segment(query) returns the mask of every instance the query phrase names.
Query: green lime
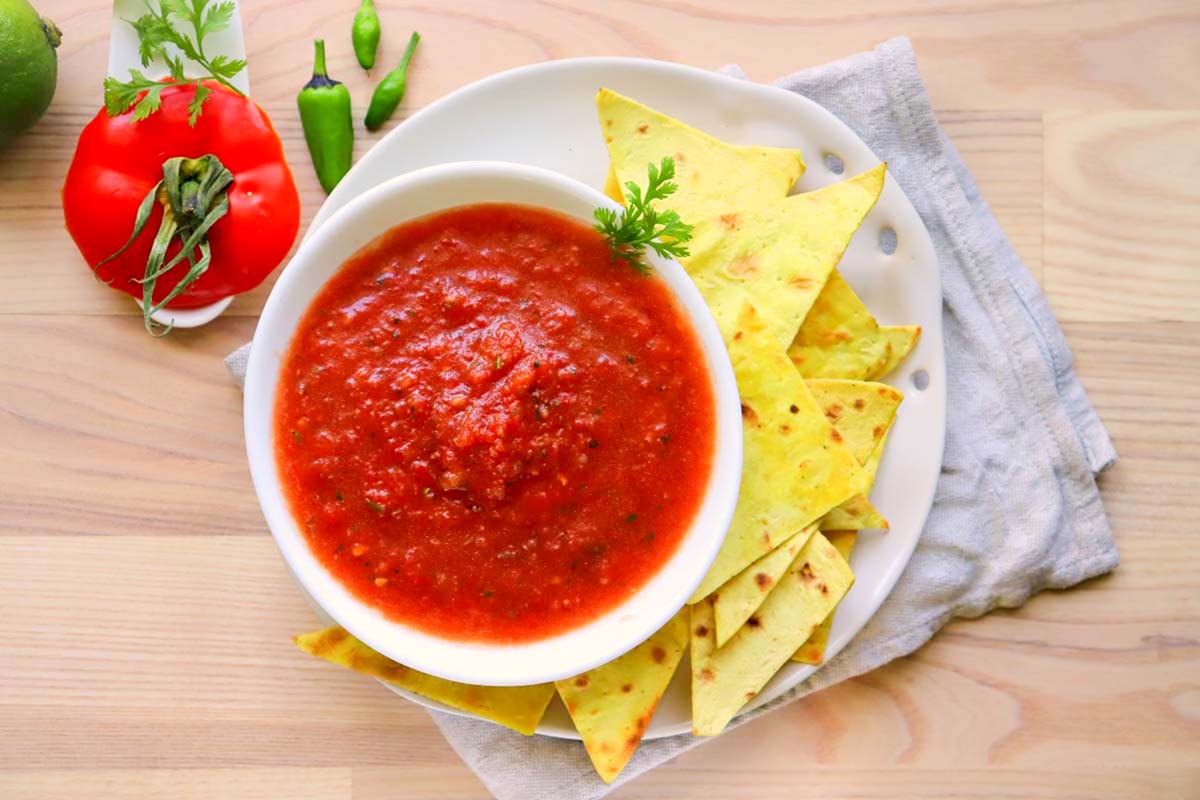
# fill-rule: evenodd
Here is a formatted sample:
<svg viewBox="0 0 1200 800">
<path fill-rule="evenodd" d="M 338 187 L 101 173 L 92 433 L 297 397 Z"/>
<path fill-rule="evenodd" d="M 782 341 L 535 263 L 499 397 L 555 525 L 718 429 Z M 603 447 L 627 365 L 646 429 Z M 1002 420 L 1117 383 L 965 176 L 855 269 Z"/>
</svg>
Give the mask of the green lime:
<svg viewBox="0 0 1200 800">
<path fill-rule="evenodd" d="M 26 0 L 0 0 L 0 147 L 36 123 L 50 104 L 55 91 L 57 76 L 57 62 L 55 50 L 61 40 L 61 33 L 54 23 L 41 17 Z"/>
</svg>

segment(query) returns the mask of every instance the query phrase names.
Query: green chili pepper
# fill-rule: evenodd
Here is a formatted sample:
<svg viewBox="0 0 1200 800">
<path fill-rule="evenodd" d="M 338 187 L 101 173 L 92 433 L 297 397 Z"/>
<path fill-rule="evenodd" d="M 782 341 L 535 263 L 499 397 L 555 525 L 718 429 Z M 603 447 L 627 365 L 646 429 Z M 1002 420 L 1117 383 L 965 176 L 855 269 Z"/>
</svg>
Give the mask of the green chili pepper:
<svg viewBox="0 0 1200 800">
<path fill-rule="evenodd" d="M 306 142 L 321 186 L 328 194 L 349 170 L 352 165 L 354 136 L 350 93 L 345 85 L 328 77 L 326 69 L 324 42 L 319 39 L 314 41 L 315 49 L 313 76 L 298 94 L 297 101 Z"/>
<path fill-rule="evenodd" d="M 365 124 L 368 130 L 374 131 L 383 125 L 399 105 L 403 98 L 406 90 L 406 70 L 421 36 L 415 31 L 411 37 L 399 65 L 385 76 L 375 88 L 365 119 Z"/>
<path fill-rule="evenodd" d="M 381 28 L 379 18 L 372 0 L 362 0 L 361 4 L 355 15 L 352 27 L 352 44 L 357 60 L 363 69 L 370 70 L 374 65 L 381 32 Z"/>
</svg>

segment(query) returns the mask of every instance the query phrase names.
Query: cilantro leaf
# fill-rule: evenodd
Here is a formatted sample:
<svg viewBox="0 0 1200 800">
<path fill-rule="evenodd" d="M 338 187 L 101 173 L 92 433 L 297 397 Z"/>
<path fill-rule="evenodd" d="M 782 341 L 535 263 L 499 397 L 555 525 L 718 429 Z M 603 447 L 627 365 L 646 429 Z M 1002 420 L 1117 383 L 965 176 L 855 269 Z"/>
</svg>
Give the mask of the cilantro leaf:
<svg viewBox="0 0 1200 800">
<path fill-rule="evenodd" d="M 648 164 L 648 181 L 645 191 L 633 181 L 625 182 L 627 206 L 619 212 L 610 208 L 598 208 L 594 210 L 595 229 L 607 238 L 613 260 L 623 260 L 643 275 L 651 272 L 643 257 L 647 246 L 661 257 L 685 258 L 691 253 L 684 244 L 691 239 L 693 228 L 681 220 L 677 212 L 670 210 L 660 211 L 649 204 L 670 196 L 679 188 L 673 181 L 675 174 L 673 158 L 664 157 L 660 165 Z"/>
<path fill-rule="evenodd" d="M 194 126 L 211 91 L 201 81 L 212 80 L 239 95 L 243 94 L 230 81 L 247 66 L 244 59 L 232 59 L 221 54 L 209 59 L 204 50 L 204 42 L 209 35 L 227 29 L 232 21 L 237 6 L 229 0 L 157 0 L 157 6 L 150 0 L 144 0 L 148 12 L 135 20 L 126 20 L 138 35 L 138 54 L 144 68 L 156 61 L 166 64 L 170 77 L 160 81 L 151 80 L 138 70 L 131 70 L 127 82 L 108 77 L 104 82 L 104 100 L 107 113 L 114 116 L 134 108 L 134 120 L 143 120 L 160 109 L 162 90 L 172 85 L 195 84 L 195 93 L 188 105 L 189 123 Z M 199 67 L 203 74 L 188 76 L 184 59 Z"/>
</svg>

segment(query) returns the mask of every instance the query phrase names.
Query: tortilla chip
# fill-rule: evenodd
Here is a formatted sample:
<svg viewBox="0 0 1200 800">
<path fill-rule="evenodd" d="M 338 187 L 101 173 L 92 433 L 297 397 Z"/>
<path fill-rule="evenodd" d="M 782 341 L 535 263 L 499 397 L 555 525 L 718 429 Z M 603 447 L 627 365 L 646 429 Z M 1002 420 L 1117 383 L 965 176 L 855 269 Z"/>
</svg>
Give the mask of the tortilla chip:
<svg viewBox="0 0 1200 800">
<path fill-rule="evenodd" d="M 880 327 L 874 317 L 836 270 L 829 277 L 788 349 L 788 354 L 805 378 L 834 378 L 863 380 L 881 368 L 887 361 L 887 342 L 880 334 Z"/>
<path fill-rule="evenodd" d="M 846 447 L 860 464 L 865 464 L 892 423 L 903 397 L 902 393 L 887 384 L 852 380 L 828 379 L 811 379 L 805 382 L 827 418 L 841 434 Z"/>
<path fill-rule="evenodd" d="M 791 177 L 792 184 L 802 174 L 806 168 L 799 151 L 791 149 L 747 146 L 730 146 L 742 158 L 760 158 Z M 621 184 L 614 167 L 610 164 L 606 177 L 603 190 L 606 196 L 623 205 L 625 200 Z M 772 184 L 777 186 L 777 181 L 772 180 Z M 665 206 L 671 201 L 663 201 Z"/>
<path fill-rule="evenodd" d="M 608 89 L 601 89 L 596 98 L 597 111 L 616 180 L 606 184 L 606 193 L 617 199 L 610 191 L 632 181 L 640 186 L 646 182 L 648 163 L 659 164 L 662 158 L 669 156 L 674 159 L 678 189 L 668 200 L 655 205 L 687 212 L 686 223 L 715 219 L 728 210 L 760 204 L 764 198 L 784 197 L 805 168 L 798 151 L 778 148 L 736 147 Z"/>
<path fill-rule="evenodd" d="M 792 657 L 792 661 L 816 665 L 822 663 L 836 610 L 835 608 L 818 627 L 809 639 L 797 651 Z M 857 538 L 855 531 L 831 531 L 824 534 L 848 563 Z"/>
<path fill-rule="evenodd" d="M 689 602 L 697 602 L 797 532 L 860 491 L 855 479 L 861 466 L 840 442 L 840 435 L 826 418 L 791 362 L 772 339 L 755 307 L 745 304 L 732 335 L 726 339 L 742 402 L 745 467 L 732 523 L 714 563 Z"/>
<path fill-rule="evenodd" d="M 718 588 L 711 596 L 713 602 L 717 648 L 723 646 L 757 610 L 816 530 L 816 525 L 810 525 L 784 542 Z"/>
<path fill-rule="evenodd" d="M 374 651 L 338 626 L 294 637 L 295 643 L 305 652 L 358 672 L 378 678 L 443 704 L 493 721 L 527 736 L 534 733 L 554 693 L 554 685 L 550 683 L 518 687 L 488 687 L 456 683 L 413 670 Z"/>
<path fill-rule="evenodd" d="M 887 529 L 889 525 L 886 519 L 882 517 L 868 499 L 886 443 L 887 431 L 885 431 L 878 444 L 856 478 L 858 482 L 859 492 L 826 515 L 820 524 L 821 530 L 842 530 Z"/>
<path fill-rule="evenodd" d="M 617 659 L 575 677 L 556 682 L 557 691 L 581 736 L 587 752 L 599 776 L 609 784 L 623 769 L 637 748 L 688 644 L 688 611 L 685 607 L 661 629 L 640 645 Z"/>
<path fill-rule="evenodd" d="M 847 563 L 825 537 L 818 533 L 813 535 L 759 609 L 723 647 L 716 649 L 714 608 L 711 599 L 691 606 L 692 691 L 693 734 L 707 736 L 719 734 L 737 712 L 750 700 L 791 657 L 835 607 L 851 586 L 853 576 Z"/>
<path fill-rule="evenodd" d="M 915 346 L 921 336 L 921 326 L 880 326 L 879 335 L 886 345 L 886 360 L 869 375 L 869 379 L 878 379 L 886 376 L 893 371 Z"/>
<path fill-rule="evenodd" d="M 814 191 L 764 203 L 722 216 L 716 225 L 695 225 L 703 217 L 679 203 L 672 204 L 686 220 L 697 227 L 688 245 L 692 255 L 681 260 L 725 332 L 732 326 L 744 297 L 761 312 L 772 339 L 782 351 L 790 346 L 853 236 L 876 201 L 884 184 L 886 167 L 882 164 L 856 177 Z"/>
</svg>

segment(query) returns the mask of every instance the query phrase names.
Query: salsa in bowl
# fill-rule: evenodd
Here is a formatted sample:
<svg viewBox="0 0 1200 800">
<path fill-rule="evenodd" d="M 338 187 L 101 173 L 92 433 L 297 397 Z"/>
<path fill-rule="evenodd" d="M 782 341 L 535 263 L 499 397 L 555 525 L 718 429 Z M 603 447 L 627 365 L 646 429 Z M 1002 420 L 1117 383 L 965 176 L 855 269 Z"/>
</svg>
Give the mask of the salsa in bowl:
<svg viewBox="0 0 1200 800">
<path fill-rule="evenodd" d="M 741 464 L 740 408 L 731 368 L 714 321 L 679 264 L 651 256 L 648 276 L 611 257 L 607 243 L 588 223 L 594 208 L 613 203 L 586 186 L 544 170 L 507 164 L 463 163 L 431 168 L 387 182 L 355 200 L 305 243 L 274 289 L 256 331 L 246 385 L 246 437 L 253 479 L 272 533 L 300 583 L 329 615 L 370 646 L 409 667 L 472 684 L 531 684 L 573 675 L 611 659 L 645 639 L 678 610 L 704 575 L 724 536 L 736 500 Z"/>
</svg>

